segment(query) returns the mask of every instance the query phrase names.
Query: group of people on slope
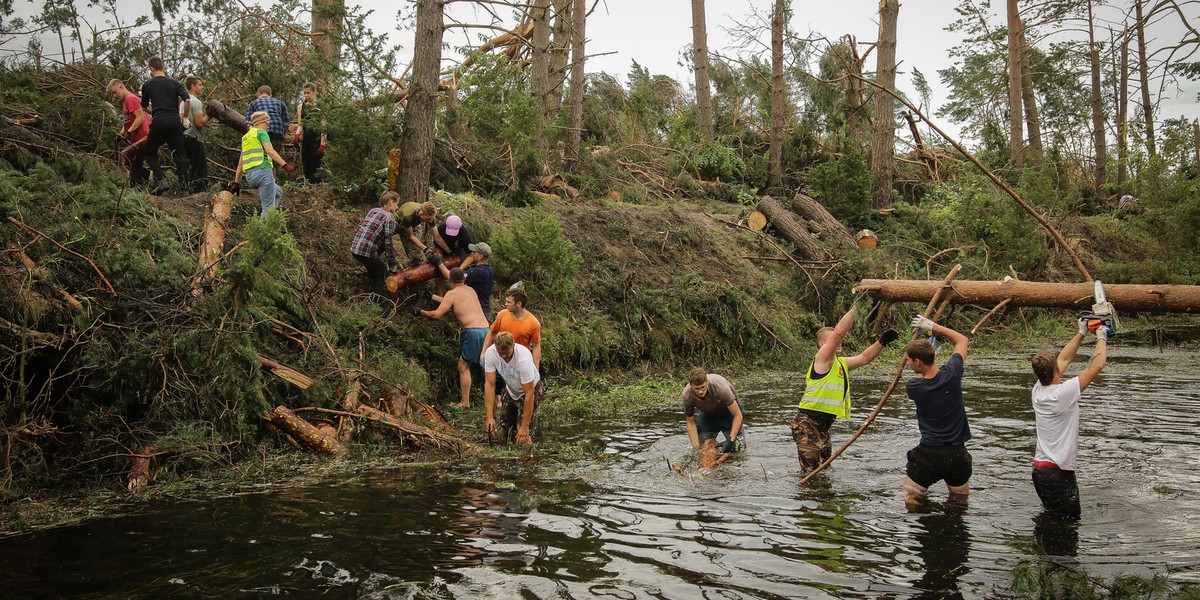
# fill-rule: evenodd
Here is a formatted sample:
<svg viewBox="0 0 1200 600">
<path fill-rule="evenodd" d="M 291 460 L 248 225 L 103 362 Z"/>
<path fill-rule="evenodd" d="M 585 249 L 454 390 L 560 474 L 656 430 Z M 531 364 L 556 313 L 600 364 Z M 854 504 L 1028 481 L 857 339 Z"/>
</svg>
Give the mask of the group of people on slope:
<svg viewBox="0 0 1200 600">
<path fill-rule="evenodd" d="M 118 134 L 119 141 L 133 145 L 147 137 L 145 148 L 131 156 L 129 185 L 136 186 L 151 182 L 151 189 L 157 193 L 166 190 L 166 180 L 158 155 L 159 148 L 165 144 L 172 150 L 180 189 L 190 193 L 203 192 L 209 185 L 204 130 L 210 119 L 199 96 L 204 90 L 204 80 L 195 76 L 186 77 L 183 84 L 166 74 L 163 59 L 154 56 L 148 62 L 151 78 L 142 84 L 140 96 L 127 89 L 125 82 L 115 78 L 108 83 L 107 90 L 121 106 L 123 125 Z M 262 213 L 279 206 L 283 190 L 276 182 L 274 168 L 283 168 L 290 178 L 297 179 L 294 168 L 284 160 L 277 150 L 282 147 L 289 117 L 286 105 L 272 96 L 271 87 L 261 86 L 244 114 L 250 130 L 242 136 L 240 158 L 230 189 L 235 195 L 239 192 L 243 174 L 250 186 L 258 189 Z M 309 183 L 320 183 L 320 170 L 325 152 L 325 122 L 315 83 L 307 82 L 302 86 L 303 99 L 297 106 L 299 126 L 294 135 L 294 143 L 300 145 L 304 175 Z"/>
<path fill-rule="evenodd" d="M 927 336 L 940 336 L 953 346 L 952 354 L 940 367 L 936 362 L 932 338 L 911 340 L 904 348 L 905 365 L 916 375 L 906 382 L 906 393 L 915 406 L 921 441 L 908 452 L 902 494 L 909 508 L 916 506 L 936 482 L 945 481 L 952 500 L 966 501 L 973 464 L 965 443 L 971 438 L 961 385 L 969 342 L 965 335 L 918 315 L 910 325 Z M 1032 369 L 1037 378 L 1031 394 L 1038 435 L 1032 473 L 1034 487 L 1047 513 L 1076 520 L 1081 513 L 1075 472 L 1079 427 L 1079 404 L 1082 392 L 1094 381 L 1106 363 L 1107 326 L 1080 318 L 1078 332 L 1059 353 L 1041 352 L 1032 358 Z M 853 325 L 856 309 L 851 308 L 834 327 L 821 328 L 816 335 L 817 352 L 805 375 L 805 390 L 790 426 L 803 474 L 812 473 L 832 456 L 831 426 L 837 418 L 849 419 L 851 404 L 849 372 L 871 363 L 900 334 L 890 329 L 857 356 L 841 357 L 842 341 Z M 681 397 L 689 438 L 694 448 L 722 433 L 726 439 L 718 446 L 727 453 L 745 449 L 744 406 L 726 378 L 693 368 Z M 1078 376 L 1064 380 L 1064 374 L 1089 332 L 1096 336 L 1096 346 L 1090 361 Z"/>
<path fill-rule="evenodd" d="M 505 293 L 505 306 L 489 324 L 495 273 L 490 263 L 492 251 L 488 243 L 475 241 L 460 217 L 452 214 L 439 223 L 437 207 L 432 203 L 401 202 L 398 193 L 389 191 L 380 196 L 380 206 L 370 210 L 361 222 L 351 243 L 350 252 L 364 267 L 371 282 L 372 294 L 377 301 L 386 302 L 389 295 L 386 285 L 387 274 L 400 269 L 392 237 L 401 237 L 410 267 L 426 261 L 435 266 L 450 288 L 443 294 L 423 293 L 423 297 L 437 304 L 431 310 L 415 304 L 410 310 L 414 316 L 439 319 L 452 312 L 461 329 L 457 362 L 461 395 L 459 406 L 469 407 L 473 367 L 482 369 L 487 431 L 520 444 L 532 443 L 536 410 L 546 390 L 540 373 L 541 351 L 541 324 L 527 308 L 528 299 L 523 286 L 516 284 Z M 450 269 L 444 262 L 452 257 L 460 259 L 459 265 Z M 496 395 L 497 376 L 505 383 L 500 397 Z"/>
</svg>

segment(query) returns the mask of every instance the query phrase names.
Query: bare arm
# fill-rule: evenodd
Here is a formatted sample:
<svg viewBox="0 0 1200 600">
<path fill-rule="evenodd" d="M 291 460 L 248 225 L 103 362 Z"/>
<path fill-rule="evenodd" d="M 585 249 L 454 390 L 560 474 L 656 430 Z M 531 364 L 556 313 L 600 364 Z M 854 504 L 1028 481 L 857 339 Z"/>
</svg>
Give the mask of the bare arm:
<svg viewBox="0 0 1200 600">
<path fill-rule="evenodd" d="M 1059 373 L 1064 373 L 1069 365 L 1074 360 L 1084 338 L 1084 334 L 1078 333 L 1072 339 L 1060 352 L 1057 356 L 1056 362 Z"/>
<path fill-rule="evenodd" d="M 1104 338 L 1098 338 L 1096 343 L 1095 350 L 1091 358 L 1079 376 L 1080 387 L 1081 391 L 1085 390 L 1096 378 L 1106 363 L 1106 356 L 1107 340 Z"/>
<path fill-rule="evenodd" d="M 934 325 L 932 332 L 945 338 L 954 344 L 954 353 L 961 355 L 964 362 L 966 360 L 969 342 L 968 338 L 963 334 L 942 325 Z"/>
<path fill-rule="evenodd" d="M 439 319 L 452 309 L 454 304 L 454 298 L 448 293 L 441 301 L 437 309 L 431 311 L 423 310 L 420 315 L 435 319 Z"/>
<path fill-rule="evenodd" d="M 540 364 L 542 352 L 541 349 L 541 342 L 530 343 L 530 349 L 535 363 L 535 367 L 540 370 Z"/>
<path fill-rule="evenodd" d="M 517 444 L 532 444 L 530 428 L 535 400 L 534 397 L 534 384 L 531 382 L 522 384 L 524 396 L 522 419 L 517 431 L 516 440 Z"/>
<path fill-rule="evenodd" d="M 132 131 L 140 129 L 145 120 L 145 113 L 143 109 L 139 109 L 134 112 L 134 116 L 132 121 L 128 130 L 123 130 L 123 133 L 132 133 Z"/>
<path fill-rule="evenodd" d="M 235 171 L 233 182 L 235 183 L 239 183 L 243 173 L 243 165 L 242 158 L 239 158 L 239 161 Z"/>
<path fill-rule="evenodd" d="M 489 433 L 493 433 L 498 429 L 495 419 L 495 413 L 496 397 L 495 390 L 496 376 L 495 372 L 489 372 L 485 371 L 484 397 L 485 403 L 485 425 L 486 429 Z M 484 348 L 491 347 L 486 342 Z"/>
<path fill-rule="evenodd" d="M 405 234 L 409 240 L 415 244 L 419 248 L 423 250 L 425 249 L 425 245 L 421 240 L 416 237 L 412 226 L 406 226 L 405 229 Z"/>
<path fill-rule="evenodd" d="M 836 352 L 842 341 L 853 325 L 856 308 L 852 306 L 839 321 L 826 343 L 821 346 L 814 358 L 814 370 L 821 373 L 827 373 L 831 367 Z"/>
<path fill-rule="evenodd" d="M 743 414 L 737 401 L 727 406 L 729 411 L 733 415 L 733 419 L 729 435 L 729 440 L 735 440 L 738 436 L 743 419 Z"/>
<path fill-rule="evenodd" d="M 697 448 L 699 446 L 698 431 L 695 416 L 687 416 L 686 419 L 688 435 L 693 448 Z"/>
<path fill-rule="evenodd" d="M 287 166 L 286 162 L 278 153 L 270 142 L 267 142 L 263 144 L 264 150 L 271 158 L 274 163 L 280 166 Z"/>
<path fill-rule="evenodd" d="M 484 363 L 483 362 L 483 356 L 486 352 L 487 348 L 491 347 L 494 341 L 494 332 L 492 327 L 489 327 L 482 345 L 483 350 L 481 353 L 481 357 L 480 364 Z M 535 363 L 536 361 L 536 354 L 535 356 Z"/>
<path fill-rule="evenodd" d="M 856 356 L 845 358 L 847 366 L 851 371 L 866 365 L 871 362 L 882 352 L 883 346 L 878 340 L 865 349 L 863 352 Z"/>
</svg>

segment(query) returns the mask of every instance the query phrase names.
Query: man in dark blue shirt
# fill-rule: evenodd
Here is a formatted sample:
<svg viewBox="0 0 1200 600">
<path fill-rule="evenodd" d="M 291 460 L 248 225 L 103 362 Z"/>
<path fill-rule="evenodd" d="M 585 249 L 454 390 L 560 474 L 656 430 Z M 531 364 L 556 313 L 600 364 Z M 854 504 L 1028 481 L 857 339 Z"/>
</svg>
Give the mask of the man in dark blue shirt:
<svg viewBox="0 0 1200 600">
<path fill-rule="evenodd" d="M 175 161 L 176 173 L 180 187 L 184 190 L 189 189 L 189 163 L 184 140 L 184 131 L 179 113 L 179 103 L 190 101 L 190 94 L 179 81 L 166 75 L 163 59 L 156 56 L 147 61 L 152 78 L 143 84 L 141 91 L 142 110 L 151 109 L 152 118 L 147 139 L 145 154 L 147 163 L 152 171 L 159 180 L 158 185 L 162 185 L 163 172 L 159 163 L 158 150 L 165 143 L 171 148 Z M 156 186 L 156 191 L 162 189 Z"/>
<path fill-rule="evenodd" d="M 285 130 L 289 121 L 289 117 L 286 105 L 281 101 L 273 97 L 271 86 L 263 85 L 256 90 L 256 99 L 251 102 L 245 112 L 245 117 L 249 124 L 252 113 L 261 111 L 269 114 L 270 120 L 267 131 L 272 145 L 277 151 L 283 148 Z"/>
<path fill-rule="evenodd" d="M 494 286 L 495 274 L 494 269 L 489 263 L 492 251 L 489 244 L 485 242 L 469 244 L 469 251 L 479 254 L 477 259 L 475 253 L 467 257 L 462 264 L 465 272 L 467 285 L 476 291 L 485 315 L 491 319 L 490 302 Z"/>
<path fill-rule="evenodd" d="M 966 416 L 961 383 L 969 342 L 965 335 L 935 323 L 924 316 L 918 316 L 911 321 L 913 327 L 927 334 L 937 334 L 949 340 L 954 346 L 953 354 L 940 368 L 934 363 L 935 349 L 927 339 L 909 341 L 905 348 L 905 362 L 917 375 L 906 383 L 906 392 L 916 407 L 918 423 L 921 435 L 919 444 L 908 452 L 903 492 L 906 504 L 910 509 L 915 508 L 932 484 L 945 479 L 952 500 L 964 502 L 969 494 L 968 482 L 972 472 L 971 457 L 964 446 L 971 436 Z"/>
</svg>

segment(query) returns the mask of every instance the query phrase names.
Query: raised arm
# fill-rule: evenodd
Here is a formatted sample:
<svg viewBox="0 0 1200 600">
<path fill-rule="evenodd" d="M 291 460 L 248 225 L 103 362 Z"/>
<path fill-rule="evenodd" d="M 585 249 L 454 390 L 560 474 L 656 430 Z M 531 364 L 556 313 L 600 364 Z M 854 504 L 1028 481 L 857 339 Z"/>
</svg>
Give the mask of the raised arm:
<svg viewBox="0 0 1200 600">
<path fill-rule="evenodd" d="M 814 358 L 814 370 L 823 373 L 828 372 L 832 365 L 833 360 L 842 341 L 853 325 L 856 308 L 852 306 L 839 321 L 827 340 L 819 349 Z"/>
<path fill-rule="evenodd" d="M 944 326 L 935 324 L 932 330 L 932 332 L 945 338 L 954 344 L 954 353 L 961 355 L 964 363 L 967 357 L 969 342 L 968 338 L 963 334 Z"/>
<path fill-rule="evenodd" d="M 1084 338 L 1087 332 L 1087 327 L 1085 319 L 1079 319 L 1080 330 L 1057 355 L 1056 363 L 1059 374 L 1064 373 L 1071 362 L 1073 362 Z"/>
<path fill-rule="evenodd" d="M 1085 390 L 1098 375 L 1106 363 L 1107 333 L 1106 328 L 1102 327 L 1096 331 L 1097 339 L 1094 352 L 1091 358 L 1079 376 L 1080 387 L 1081 391 Z"/>
</svg>

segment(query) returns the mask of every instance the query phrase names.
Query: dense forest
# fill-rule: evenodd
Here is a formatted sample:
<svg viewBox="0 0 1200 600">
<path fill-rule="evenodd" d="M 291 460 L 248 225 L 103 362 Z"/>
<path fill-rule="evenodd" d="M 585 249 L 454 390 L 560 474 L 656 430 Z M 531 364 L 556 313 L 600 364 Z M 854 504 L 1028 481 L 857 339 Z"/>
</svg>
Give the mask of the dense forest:
<svg viewBox="0 0 1200 600">
<path fill-rule="evenodd" d="M 802 364 L 812 331 L 854 300 L 849 290 L 862 277 L 938 279 L 957 261 L 964 279 L 1200 284 L 1200 123 L 1159 113 L 1160 100 L 1200 77 L 1199 2 L 1184 0 L 1009 0 L 999 11 L 984 0 L 959 1 L 953 67 L 937 73 L 950 97 L 935 107 L 926 75 L 914 71 L 915 90 L 896 87 L 897 13 L 918 8 L 880 0 L 877 39 L 796 33 L 789 1 L 758 2 L 735 28 L 736 48 L 709 48 L 704 0 L 691 0 L 692 45 L 685 54 L 695 79 L 681 82 L 634 63 L 626 74 L 589 71 L 587 21 L 595 6 L 581 0 L 453 3 L 425 0 L 402 4 L 399 19 L 334 0 L 245 3 L 222 0 L 150 0 L 134 12 L 118 1 L 44 0 L 34 17 L 17 18 L 12 0 L 0 3 L 0 235 L 7 255 L 0 263 L 0 362 L 3 366 L 0 486 L 6 498 L 61 484 L 133 482 L 129 464 L 152 459 L 161 477 L 238 463 L 278 436 L 264 432 L 262 416 L 276 406 L 344 408 L 346 395 L 380 398 L 397 389 L 433 404 L 456 394 L 451 323 L 419 323 L 364 302 L 365 280 L 345 249 L 361 216 L 389 186 L 406 201 L 430 200 L 456 213 L 495 250 L 499 283 L 524 282 L 547 329 L 546 372 L 567 381 L 617 369 L 643 375 L 650 364 L 681 368 L 704 362 L 787 369 Z M 169 75 L 202 77 L 205 95 L 241 112 L 263 84 L 293 107 L 305 81 L 319 86 L 329 143 L 321 186 L 288 185 L 282 212 L 239 211 L 217 277 L 201 278 L 195 266 L 205 209 L 237 167 L 240 133 L 214 123 L 205 131 L 213 188 L 204 194 L 155 196 L 130 186 L 119 166 L 121 118 L 105 86 L 115 78 L 138 90 L 151 56 L 162 56 Z M 263 368 L 265 358 L 312 376 L 303 389 Z M 740 223 L 755 208 L 772 216 L 768 233 L 755 233 Z M 448 48 L 446 31 L 475 30 L 478 44 Z M 881 242 L 872 252 L 861 251 L 849 233 L 866 229 Z M 990 307 L 967 307 L 946 317 L 976 323 Z M 396 48 L 387 32 L 413 31 L 413 49 Z M 958 126 L 962 140 L 943 134 L 947 122 Z M 477 23 L 455 13 L 469 3 Z M 782 232 L 790 218 L 800 234 Z"/>
</svg>

